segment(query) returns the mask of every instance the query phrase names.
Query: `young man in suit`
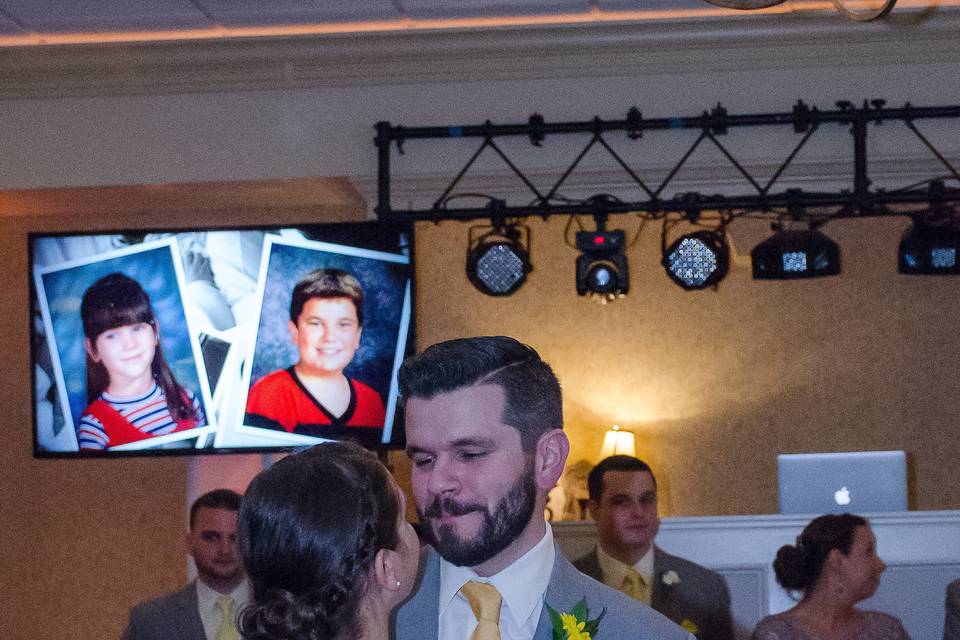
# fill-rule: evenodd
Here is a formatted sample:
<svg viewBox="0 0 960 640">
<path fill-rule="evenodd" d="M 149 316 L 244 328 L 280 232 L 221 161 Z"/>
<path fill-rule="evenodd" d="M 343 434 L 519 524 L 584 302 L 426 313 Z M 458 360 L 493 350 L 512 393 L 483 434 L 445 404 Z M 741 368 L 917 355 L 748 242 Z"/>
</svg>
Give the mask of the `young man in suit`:
<svg viewBox="0 0 960 640">
<path fill-rule="evenodd" d="M 503 336 L 454 340 L 434 345 L 402 365 L 399 375 L 401 395 L 405 398 L 407 452 L 412 461 L 413 494 L 430 546 L 426 547 L 417 593 L 396 612 L 396 640 L 552 640 L 554 627 L 548 607 L 561 614 L 570 613 L 577 603 L 585 599 L 590 621 L 606 611 L 593 637 L 598 640 L 643 639 L 683 640 L 690 636 L 666 618 L 639 603 L 582 575 L 559 553 L 543 515 L 547 494 L 561 475 L 570 447 L 563 430 L 560 385 L 550 368 L 532 348 Z"/>
<path fill-rule="evenodd" d="M 733 640 L 734 635 L 730 609 L 730 595 L 725 581 L 719 574 L 687 560 L 667 553 L 653 543 L 659 527 L 656 480 L 650 467 L 642 461 L 631 456 L 617 455 L 603 459 L 588 475 L 589 508 L 597 528 L 598 544 L 592 552 L 573 562 L 580 571 L 649 605 L 693 633 L 701 640 Z"/>
<path fill-rule="evenodd" d="M 186 536 L 186 546 L 197 567 L 197 580 L 170 594 L 139 604 L 131 610 L 123 640 L 240 640 L 236 625 L 237 612 L 251 599 L 251 590 L 242 567 L 237 536 L 237 520 L 241 496 L 235 492 L 227 489 L 218 489 L 200 496 L 191 506 L 189 522 L 190 529 Z"/>
</svg>

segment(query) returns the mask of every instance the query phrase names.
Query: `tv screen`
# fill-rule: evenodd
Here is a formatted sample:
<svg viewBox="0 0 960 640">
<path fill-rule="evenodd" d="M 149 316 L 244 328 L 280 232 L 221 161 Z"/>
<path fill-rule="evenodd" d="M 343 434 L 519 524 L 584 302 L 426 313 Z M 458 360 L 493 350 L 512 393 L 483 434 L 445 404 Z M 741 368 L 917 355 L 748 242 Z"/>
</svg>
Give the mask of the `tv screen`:
<svg viewBox="0 0 960 640">
<path fill-rule="evenodd" d="M 28 236 L 31 274 L 31 362 L 33 374 L 34 453 L 38 457 L 95 456 L 262 451 L 293 448 L 332 439 L 350 438 L 374 449 L 403 447 L 403 428 L 397 405 L 396 372 L 404 356 L 413 351 L 412 292 L 412 227 L 373 222 L 254 228 L 216 228 L 57 234 L 32 233 Z"/>
</svg>

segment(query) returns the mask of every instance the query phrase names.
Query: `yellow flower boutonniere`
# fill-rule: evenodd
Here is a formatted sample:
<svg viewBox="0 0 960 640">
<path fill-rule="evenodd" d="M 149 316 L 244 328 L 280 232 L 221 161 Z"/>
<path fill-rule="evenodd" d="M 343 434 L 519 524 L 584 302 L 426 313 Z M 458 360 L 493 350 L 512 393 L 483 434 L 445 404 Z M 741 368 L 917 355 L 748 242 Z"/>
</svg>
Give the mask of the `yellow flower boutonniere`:
<svg viewBox="0 0 960 640">
<path fill-rule="evenodd" d="M 688 619 L 684 619 L 680 624 L 680 626 L 690 633 L 694 635 L 698 634 L 698 626 L 693 621 Z"/>
<path fill-rule="evenodd" d="M 664 585 L 668 586 L 672 586 L 681 582 L 680 578 L 676 571 L 672 570 L 665 571 L 661 576 L 661 580 Z"/>
<path fill-rule="evenodd" d="M 605 607 L 601 612 L 598 617 L 592 620 L 588 619 L 589 613 L 585 598 L 579 601 L 569 612 L 559 612 L 547 605 L 548 610 L 552 624 L 552 640 L 592 640 L 596 634 L 600 622 L 606 612 Z"/>
</svg>

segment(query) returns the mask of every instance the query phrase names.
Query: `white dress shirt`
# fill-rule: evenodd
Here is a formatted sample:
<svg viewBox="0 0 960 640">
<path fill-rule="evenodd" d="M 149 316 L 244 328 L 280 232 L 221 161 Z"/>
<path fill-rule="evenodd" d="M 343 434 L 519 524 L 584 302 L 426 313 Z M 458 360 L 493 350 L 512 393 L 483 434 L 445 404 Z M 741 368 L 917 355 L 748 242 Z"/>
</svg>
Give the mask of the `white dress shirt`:
<svg viewBox="0 0 960 640">
<path fill-rule="evenodd" d="M 548 523 L 545 535 L 534 547 L 508 567 L 491 577 L 480 577 L 470 568 L 456 566 L 442 559 L 440 563 L 439 640 L 468 640 L 476 625 L 477 621 L 465 598 L 458 593 L 462 585 L 471 580 L 490 583 L 500 592 L 502 599 L 499 628 L 501 640 L 532 640 L 543 608 L 543 599 L 548 586 L 555 559 L 555 550 L 551 528 Z"/>
<path fill-rule="evenodd" d="M 234 599 L 237 613 L 252 599 L 252 591 L 249 583 L 245 578 L 230 594 L 222 594 L 197 579 L 196 583 L 199 613 L 207 640 L 215 640 L 216 629 L 220 626 L 222 613 L 216 602 L 221 595 L 228 595 Z"/>
<path fill-rule="evenodd" d="M 598 543 L 597 548 L 597 557 L 603 579 L 603 583 L 615 589 L 620 590 L 630 566 L 614 558 L 604 551 Z M 654 567 L 654 552 L 652 543 L 647 552 L 632 566 L 640 575 L 649 589 L 649 593 L 653 593 Z"/>
</svg>

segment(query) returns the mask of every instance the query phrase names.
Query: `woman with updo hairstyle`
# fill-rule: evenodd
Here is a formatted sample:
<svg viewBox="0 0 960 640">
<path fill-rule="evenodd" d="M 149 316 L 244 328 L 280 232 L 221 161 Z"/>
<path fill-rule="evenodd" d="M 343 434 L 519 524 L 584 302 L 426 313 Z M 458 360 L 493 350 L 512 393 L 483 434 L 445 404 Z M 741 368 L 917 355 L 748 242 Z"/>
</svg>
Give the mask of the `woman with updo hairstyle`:
<svg viewBox="0 0 960 640">
<path fill-rule="evenodd" d="M 855 605 L 873 595 L 879 585 L 880 578 L 886 566 L 876 553 L 876 539 L 867 520 L 852 514 L 818 516 L 806 526 L 794 545 L 784 545 L 778 551 L 773 566 L 778 581 L 782 587 L 801 596 L 797 605 L 785 612 L 763 618 L 758 624 L 752 636 L 754 640 L 909 640 L 908 634 L 898 619 L 885 613 L 858 609 Z"/>
<path fill-rule="evenodd" d="M 385 467 L 369 452 L 352 443 L 330 441 L 282 459 L 255 477 L 242 499 L 238 525 L 242 559 L 253 588 L 253 602 L 240 613 L 239 629 L 247 640 L 328 640 L 341 639 L 388 640 L 388 614 L 409 595 L 416 574 L 419 552 L 417 536 L 405 518 L 405 498 Z"/>
</svg>

